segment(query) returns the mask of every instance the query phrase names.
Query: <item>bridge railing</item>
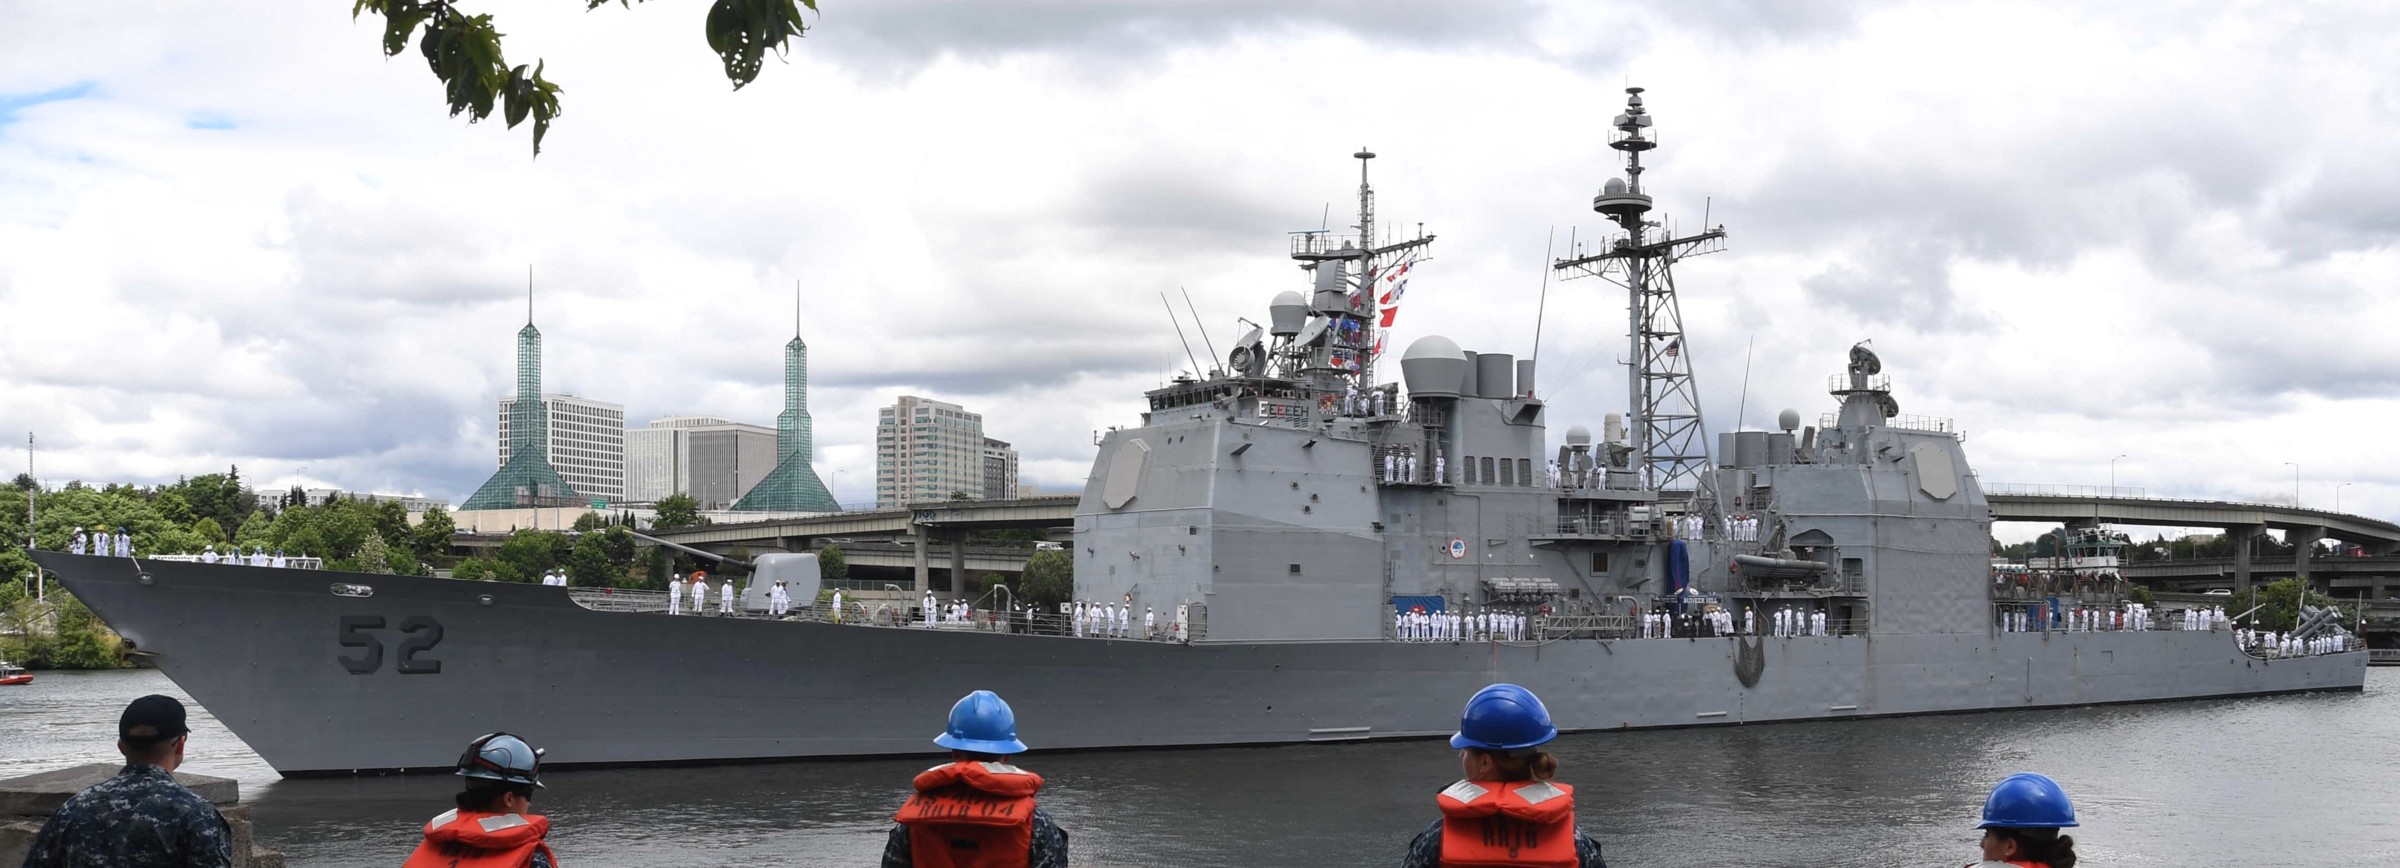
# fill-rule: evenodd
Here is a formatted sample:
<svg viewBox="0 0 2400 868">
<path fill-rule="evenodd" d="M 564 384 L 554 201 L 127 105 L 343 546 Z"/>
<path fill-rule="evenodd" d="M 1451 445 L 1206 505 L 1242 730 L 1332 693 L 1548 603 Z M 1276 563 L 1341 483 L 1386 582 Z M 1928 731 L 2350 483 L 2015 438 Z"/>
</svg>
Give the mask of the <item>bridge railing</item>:
<svg viewBox="0 0 2400 868">
<path fill-rule="evenodd" d="M 2167 500 L 2170 498 L 2149 498 L 2144 488 L 2135 487 L 1983 482 L 1982 487 L 1986 494 L 1999 494 L 2033 496 L 2130 498 Z"/>
</svg>

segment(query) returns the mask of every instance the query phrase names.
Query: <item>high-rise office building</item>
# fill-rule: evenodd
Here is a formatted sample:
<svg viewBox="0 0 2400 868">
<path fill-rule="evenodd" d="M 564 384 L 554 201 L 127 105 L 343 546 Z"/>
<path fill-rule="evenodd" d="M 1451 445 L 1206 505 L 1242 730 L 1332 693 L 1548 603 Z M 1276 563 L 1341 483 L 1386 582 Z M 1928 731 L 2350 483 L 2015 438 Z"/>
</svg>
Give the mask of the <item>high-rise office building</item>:
<svg viewBox="0 0 2400 868">
<path fill-rule="evenodd" d="M 1019 497 L 1019 456 L 1010 443 L 986 437 L 983 441 L 983 477 L 982 498 L 990 500 L 1013 500 Z"/>
<path fill-rule="evenodd" d="M 585 501 L 622 502 L 625 498 L 625 443 L 624 412 L 621 405 L 562 394 L 542 395 L 540 416 L 546 431 L 548 465 Z M 517 398 L 499 401 L 500 439 L 499 463 L 505 467 L 512 455 Z"/>
<path fill-rule="evenodd" d="M 794 337 L 785 346 L 785 409 L 778 415 L 776 436 L 777 462 L 774 470 L 739 500 L 732 508 L 740 511 L 835 512 L 841 508 L 813 469 L 813 421 L 807 410 L 807 347 L 799 333 L 804 307 L 796 313 Z"/>
<path fill-rule="evenodd" d="M 777 462 L 777 435 L 774 429 L 708 416 L 677 416 L 653 420 L 648 427 L 626 430 L 626 501 L 650 504 L 673 494 L 691 495 L 703 510 L 726 510 L 766 478 Z"/>
<path fill-rule="evenodd" d="M 547 416 L 536 403 L 528 401 L 520 409 L 512 399 L 501 403 L 500 469 L 460 506 L 463 511 L 570 505 L 580 502 L 579 492 L 569 485 L 549 461 Z M 530 286 L 528 293 L 528 322 L 517 334 L 516 396 L 541 395 L 541 335 L 532 323 Z"/>
<path fill-rule="evenodd" d="M 981 415 L 966 411 L 958 405 L 911 396 L 900 396 L 895 405 L 880 409 L 877 430 L 877 501 L 882 506 L 951 499 L 955 494 L 980 499 L 985 491 L 984 459 L 985 455 Z"/>
</svg>

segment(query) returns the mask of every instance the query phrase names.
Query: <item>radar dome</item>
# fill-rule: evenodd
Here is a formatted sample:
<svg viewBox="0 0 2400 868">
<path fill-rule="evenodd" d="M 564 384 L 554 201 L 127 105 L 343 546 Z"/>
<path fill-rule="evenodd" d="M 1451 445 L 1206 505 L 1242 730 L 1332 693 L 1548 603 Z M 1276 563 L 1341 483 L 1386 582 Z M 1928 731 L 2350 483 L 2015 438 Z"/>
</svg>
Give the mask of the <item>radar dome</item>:
<svg viewBox="0 0 2400 868">
<path fill-rule="evenodd" d="M 1270 303 L 1271 334 L 1278 336 L 1290 336 L 1298 334 L 1307 318 L 1308 308 L 1306 298 L 1296 291 L 1284 291 L 1276 295 Z"/>
<path fill-rule="evenodd" d="M 1591 435 L 1589 429 L 1581 425 L 1575 425 L 1568 428 L 1565 435 L 1566 444 L 1575 447 L 1587 447 L 1591 441 Z"/>
<path fill-rule="evenodd" d="M 1622 179 L 1612 178 L 1605 182 L 1603 189 L 1604 195 L 1619 195 L 1627 192 L 1627 185 Z"/>
<path fill-rule="evenodd" d="M 1795 431 L 1800 425 L 1801 417 L 1796 410 L 1787 408 L 1781 411 L 1778 417 L 1778 423 L 1781 430 L 1787 432 Z"/>
<path fill-rule="evenodd" d="M 1460 387 L 1466 379 L 1468 362 L 1465 355 L 1455 342 L 1445 337 L 1433 335 L 1414 340 L 1403 353 L 1401 364 L 1407 391 L 1414 397 L 1431 398 L 1457 398 L 1460 394 Z"/>
</svg>

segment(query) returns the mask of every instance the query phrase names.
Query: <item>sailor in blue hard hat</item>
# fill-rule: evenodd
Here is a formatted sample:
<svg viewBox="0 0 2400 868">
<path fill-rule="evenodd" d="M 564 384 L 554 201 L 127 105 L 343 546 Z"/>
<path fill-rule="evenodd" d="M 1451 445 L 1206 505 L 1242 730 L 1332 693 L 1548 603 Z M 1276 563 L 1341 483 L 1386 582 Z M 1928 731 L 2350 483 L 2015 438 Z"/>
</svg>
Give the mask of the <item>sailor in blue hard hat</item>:
<svg viewBox="0 0 2400 868">
<path fill-rule="evenodd" d="M 1477 691 L 1463 709 L 1460 727 L 1449 743 L 1460 752 L 1464 778 L 1441 791 L 1434 800 L 1443 817 L 1412 840 L 1402 868 L 1433 868 L 1452 865 L 1504 866 L 1517 865 L 1556 868 L 1605 868 L 1598 842 L 1581 832 L 1573 813 L 1573 787 L 1551 782 L 1557 771 L 1557 759 L 1539 748 L 1559 734 L 1545 706 L 1529 689 L 1500 682 Z"/>
<path fill-rule="evenodd" d="M 533 792 L 544 786 L 537 775 L 543 752 L 516 735 L 498 731 L 475 739 L 458 759 L 456 774 L 466 780 L 464 790 L 455 796 L 455 807 L 425 823 L 421 841 L 402 868 L 556 868 L 557 858 L 545 842 L 550 823 L 545 816 L 528 813 Z"/>
<path fill-rule="evenodd" d="M 1009 758 L 1029 749 L 1018 737 L 1014 712 L 1004 700 L 988 690 L 976 690 L 961 698 L 950 711 L 944 732 L 932 741 L 951 750 L 951 760 L 915 776 L 912 794 L 897 814 L 880 864 L 886 868 L 949 868 L 953 866 L 1007 866 L 1011 868 L 1065 868 L 1069 837 L 1033 799 L 1044 783 L 1041 776 L 1008 763 Z"/>
<path fill-rule="evenodd" d="M 2008 865 L 2023 868 L 2072 868 L 2076 863 L 2073 838 L 2059 830 L 2079 825 L 2073 807 L 2062 788 L 2050 778 L 2037 773 L 2018 773 L 2003 780 L 1990 792 L 1983 811 L 1981 848 L 1984 866 Z"/>
</svg>

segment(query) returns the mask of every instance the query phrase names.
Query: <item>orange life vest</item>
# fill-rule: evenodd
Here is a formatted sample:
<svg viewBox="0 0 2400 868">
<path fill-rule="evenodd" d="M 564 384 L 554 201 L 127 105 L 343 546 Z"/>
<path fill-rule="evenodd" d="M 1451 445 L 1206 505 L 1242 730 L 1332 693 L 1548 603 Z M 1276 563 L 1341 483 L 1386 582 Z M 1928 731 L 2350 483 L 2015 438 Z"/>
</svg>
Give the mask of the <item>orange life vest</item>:
<svg viewBox="0 0 2400 868">
<path fill-rule="evenodd" d="M 1442 791 L 1436 800 L 1443 817 L 1440 864 L 1446 868 L 1461 866 L 1546 866 L 1550 868 L 1576 868 L 1578 862 L 1574 832 L 1572 787 L 1544 782 L 1461 781 Z"/>
<path fill-rule="evenodd" d="M 961 760 L 921 772 L 913 781 L 915 791 L 894 819 L 909 829 L 912 863 L 920 868 L 1022 868 L 1029 863 L 1034 797 L 1044 782 L 1040 775 L 1002 763 Z"/>
<path fill-rule="evenodd" d="M 553 866 L 559 863 L 544 841 L 550 823 L 545 816 L 475 812 L 454 809 L 432 819 L 425 826 L 424 839 L 404 864 L 404 868 L 523 868 L 531 864 L 536 851 L 544 854 Z"/>
</svg>

